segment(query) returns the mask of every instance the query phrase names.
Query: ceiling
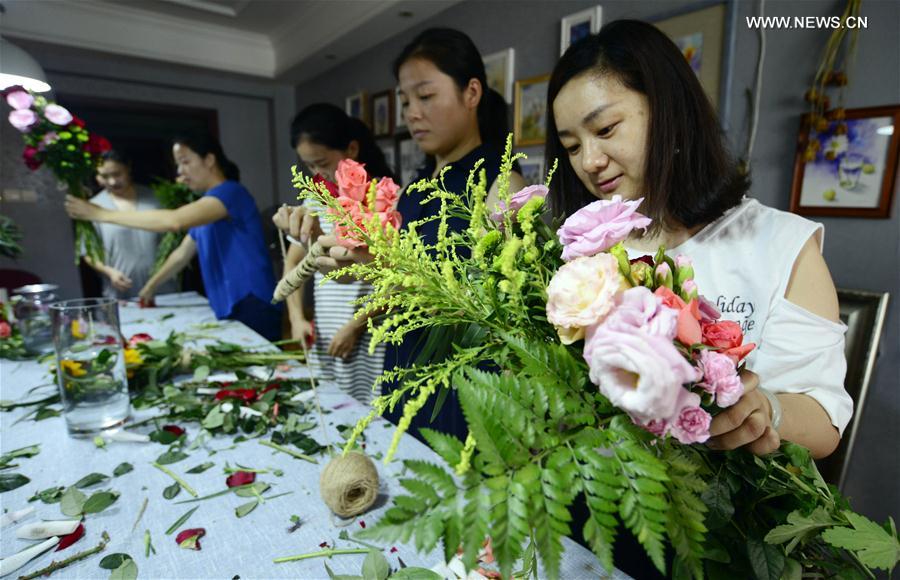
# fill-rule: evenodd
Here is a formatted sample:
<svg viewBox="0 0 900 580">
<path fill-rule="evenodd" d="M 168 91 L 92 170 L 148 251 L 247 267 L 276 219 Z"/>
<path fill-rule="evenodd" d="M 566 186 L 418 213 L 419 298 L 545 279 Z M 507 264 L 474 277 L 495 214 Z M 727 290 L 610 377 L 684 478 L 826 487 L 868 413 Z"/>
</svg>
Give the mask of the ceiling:
<svg viewBox="0 0 900 580">
<path fill-rule="evenodd" d="M 0 0 L 4 9 L 0 15 L 0 34 L 10 38 L 19 38 L 250 75 L 294 83 L 305 81 L 450 7 L 462 0 L 62 0 L 48 1 L 26 0 Z"/>
</svg>

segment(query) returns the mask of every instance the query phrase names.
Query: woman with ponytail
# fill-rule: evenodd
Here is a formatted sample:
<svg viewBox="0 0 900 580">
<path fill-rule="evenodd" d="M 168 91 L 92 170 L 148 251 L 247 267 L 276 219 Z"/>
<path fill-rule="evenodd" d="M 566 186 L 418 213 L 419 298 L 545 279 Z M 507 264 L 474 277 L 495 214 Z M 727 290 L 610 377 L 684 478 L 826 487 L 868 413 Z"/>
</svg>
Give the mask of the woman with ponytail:
<svg viewBox="0 0 900 580">
<path fill-rule="evenodd" d="M 373 395 L 371 386 L 382 371 L 384 348 L 381 344 L 372 354 L 367 353 L 371 335 L 366 331 L 367 321 L 353 318 L 357 308 L 356 300 L 371 292 L 371 285 L 361 281 L 342 284 L 328 279 L 317 273 L 313 287 L 315 330 L 303 311 L 304 292 L 309 289 L 302 286 L 286 299 L 291 325 L 292 339 L 314 346 L 310 352 L 323 378 L 334 381 L 341 389 L 363 403 L 369 402 Z M 347 116 L 343 109 L 331 104 L 319 103 L 308 106 L 298 113 L 291 124 L 290 140 L 301 164 L 311 175 L 318 175 L 335 183 L 335 172 L 340 160 L 351 159 L 364 165 L 370 178 L 392 177 L 392 173 L 370 130 L 361 120 Z M 284 272 L 292 271 L 305 257 L 306 249 L 296 238 L 288 237 L 291 241 L 285 261 Z M 273 217 L 274 224 L 284 230 L 289 230 L 289 217 L 293 208 L 284 206 Z M 333 227 L 329 221 L 316 225 L 330 233 Z M 322 232 L 304 232 L 314 241 Z"/>
<path fill-rule="evenodd" d="M 253 198 L 240 182 L 239 167 L 226 157 L 219 142 L 210 136 L 177 137 L 173 143 L 173 156 L 176 164 L 179 182 L 204 195 L 196 201 L 173 210 L 111 211 L 71 196 L 66 199 L 66 210 L 72 218 L 113 224 L 156 232 L 185 231 L 189 234 L 139 292 L 142 300 L 151 302 L 158 287 L 186 267 L 195 255 L 199 256 L 200 268 L 210 305 L 219 319 L 228 318 L 240 321 L 271 341 L 281 338 L 281 309 L 269 304 L 275 283 L 272 265 L 265 245 L 260 217 Z"/>
</svg>

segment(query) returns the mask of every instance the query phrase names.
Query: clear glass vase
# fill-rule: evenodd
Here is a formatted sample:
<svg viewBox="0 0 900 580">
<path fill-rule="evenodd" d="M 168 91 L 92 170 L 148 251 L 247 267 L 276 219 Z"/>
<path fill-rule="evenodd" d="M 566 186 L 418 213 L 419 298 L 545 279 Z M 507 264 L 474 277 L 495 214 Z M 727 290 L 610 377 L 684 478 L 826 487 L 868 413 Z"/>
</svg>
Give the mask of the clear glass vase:
<svg viewBox="0 0 900 580">
<path fill-rule="evenodd" d="M 89 298 L 56 302 L 50 305 L 53 330 L 53 340 L 56 351 L 57 376 L 67 427 L 72 436 L 89 436 L 101 431 L 120 427 L 130 415 L 130 406 L 124 356 L 119 323 L 117 302 L 110 298 Z"/>
<path fill-rule="evenodd" d="M 51 284 L 31 284 L 14 289 L 13 293 L 19 297 L 15 300 L 14 312 L 23 341 L 23 346 L 30 355 L 42 355 L 52 352 L 54 348 L 52 337 L 52 324 L 48 306 L 57 300 L 55 293 L 59 286 Z"/>
</svg>

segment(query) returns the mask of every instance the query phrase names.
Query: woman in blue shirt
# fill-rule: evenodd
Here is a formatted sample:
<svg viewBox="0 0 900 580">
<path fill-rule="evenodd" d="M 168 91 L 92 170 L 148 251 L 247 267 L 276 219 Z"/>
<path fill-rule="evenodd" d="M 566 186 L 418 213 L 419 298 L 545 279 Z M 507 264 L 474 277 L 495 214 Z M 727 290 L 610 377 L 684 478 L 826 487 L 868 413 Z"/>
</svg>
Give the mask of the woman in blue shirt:
<svg viewBox="0 0 900 580">
<path fill-rule="evenodd" d="M 158 286 L 177 274 L 197 255 L 208 299 L 218 319 L 228 318 L 240 321 L 270 340 L 278 340 L 281 336 L 281 309 L 270 304 L 275 283 L 272 265 L 264 240 L 261 220 L 252 196 L 239 181 L 239 168 L 226 157 L 218 141 L 206 136 L 177 138 L 173 145 L 173 155 L 177 166 L 178 180 L 195 191 L 205 193 L 199 200 L 173 210 L 125 211 L 111 211 L 67 195 L 66 209 L 70 217 L 160 232 L 187 230 L 189 234 L 139 292 L 143 301 L 152 299 Z"/>
</svg>

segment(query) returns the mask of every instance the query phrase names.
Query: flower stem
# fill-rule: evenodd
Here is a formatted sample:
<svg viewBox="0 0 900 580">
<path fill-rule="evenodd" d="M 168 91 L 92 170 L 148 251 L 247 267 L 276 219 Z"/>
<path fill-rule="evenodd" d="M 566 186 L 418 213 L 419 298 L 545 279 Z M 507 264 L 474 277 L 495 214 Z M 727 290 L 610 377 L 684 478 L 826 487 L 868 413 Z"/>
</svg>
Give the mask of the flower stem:
<svg viewBox="0 0 900 580">
<path fill-rule="evenodd" d="M 135 531 L 144 514 L 145 511 L 148 504 L 149 498 L 145 497 L 136 519 L 131 530 L 132 534 Z"/>
<path fill-rule="evenodd" d="M 327 549 L 322 551 L 292 556 L 277 558 L 272 561 L 275 563 L 283 563 L 321 557 L 331 557 L 335 555 L 356 554 L 366 554 L 371 550 L 367 549 Z"/>
<path fill-rule="evenodd" d="M 274 443 L 270 441 L 264 440 L 260 440 L 259 443 L 263 445 L 274 449 L 281 452 L 285 453 L 294 457 L 300 459 L 313 463 L 318 463 L 315 459 L 311 457 L 292 450 L 283 446 Z"/>
<path fill-rule="evenodd" d="M 191 495 L 195 498 L 197 498 L 198 494 L 190 485 L 177 475 L 166 467 L 159 464 L 153 461 L 152 465 L 163 472 L 168 475 L 172 478 L 183 488 Z"/>
<path fill-rule="evenodd" d="M 106 531 L 102 531 L 101 542 L 95 547 L 78 553 L 64 560 L 57 562 L 53 562 L 48 566 L 33 573 L 26 576 L 19 577 L 19 580 L 32 580 L 44 576 L 48 576 L 53 572 L 92 555 L 103 551 L 110 540 L 110 538 Z"/>
</svg>

